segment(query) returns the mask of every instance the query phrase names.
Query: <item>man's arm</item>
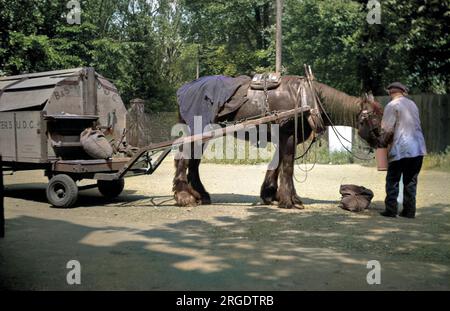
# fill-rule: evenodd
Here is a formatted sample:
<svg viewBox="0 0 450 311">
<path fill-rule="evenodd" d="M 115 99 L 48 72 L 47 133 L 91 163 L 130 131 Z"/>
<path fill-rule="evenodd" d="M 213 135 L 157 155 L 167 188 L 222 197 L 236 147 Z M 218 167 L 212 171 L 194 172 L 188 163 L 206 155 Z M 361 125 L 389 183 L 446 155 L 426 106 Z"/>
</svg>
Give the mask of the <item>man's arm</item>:
<svg viewBox="0 0 450 311">
<path fill-rule="evenodd" d="M 378 138 L 379 144 L 378 142 L 379 147 L 383 148 L 387 147 L 390 143 L 392 143 L 394 137 L 395 127 L 397 120 L 397 112 L 394 106 L 389 104 L 385 107 L 385 108 L 381 125 L 381 132 L 379 137 Z"/>
<path fill-rule="evenodd" d="M 391 143 L 392 143 L 394 135 L 394 132 L 386 132 L 382 130 L 382 131 L 379 137 L 378 138 L 378 146 L 381 148 L 387 148 L 387 146 Z"/>
</svg>

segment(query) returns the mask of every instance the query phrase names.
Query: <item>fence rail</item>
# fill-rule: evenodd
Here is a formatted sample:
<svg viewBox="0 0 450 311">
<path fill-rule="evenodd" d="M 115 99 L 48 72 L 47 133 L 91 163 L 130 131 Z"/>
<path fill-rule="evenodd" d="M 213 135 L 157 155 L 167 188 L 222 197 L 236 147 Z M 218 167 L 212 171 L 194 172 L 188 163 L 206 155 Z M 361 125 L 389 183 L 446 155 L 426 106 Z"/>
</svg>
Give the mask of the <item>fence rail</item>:
<svg viewBox="0 0 450 311">
<path fill-rule="evenodd" d="M 441 152 L 445 150 L 447 146 L 450 146 L 450 95 L 421 94 L 409 96 L 415 101 L 419 109 L 422 125 L 428 152 Z M 177 123 L 177 112 L 163 112 L 152 114 L 144 115 L 142 105 L 141 109 L 130 109 L 129 112 L 128 128 L 130 129 L 129 136 L 130 143 L 142 147 L 151 143 L 156 143 L 167 140 L 172 139 L 170 135 L 172 126 Z M 383 96 L 375 98 L 384 106 L 391 100 L 388 96 Z"/>
</svg>

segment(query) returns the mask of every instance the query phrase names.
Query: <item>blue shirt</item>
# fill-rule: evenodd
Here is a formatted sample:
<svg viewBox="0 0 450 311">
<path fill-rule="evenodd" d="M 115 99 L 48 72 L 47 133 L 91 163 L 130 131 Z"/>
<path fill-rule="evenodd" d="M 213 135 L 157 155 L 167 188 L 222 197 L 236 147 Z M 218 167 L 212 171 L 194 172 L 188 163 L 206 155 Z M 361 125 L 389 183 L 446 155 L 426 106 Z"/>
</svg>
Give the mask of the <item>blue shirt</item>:
<svg viewBox="0 0 450 311">
<path fill-rule="evenodd" d="M 402 96 L 394 99 L 385 107 L 382 123 L 382 128 L 387 132 L 393 132 L 394 134 L 393 141 L 389 149 L 388 158 L 389 162 L 396 161 L 405 158 L 411 158 L 419 156 L 424 156 L 426 153 L 426 147 L 424 137 L 421 126 L 419 111 L 416 104 L 407 97 Z"/>
</svg>

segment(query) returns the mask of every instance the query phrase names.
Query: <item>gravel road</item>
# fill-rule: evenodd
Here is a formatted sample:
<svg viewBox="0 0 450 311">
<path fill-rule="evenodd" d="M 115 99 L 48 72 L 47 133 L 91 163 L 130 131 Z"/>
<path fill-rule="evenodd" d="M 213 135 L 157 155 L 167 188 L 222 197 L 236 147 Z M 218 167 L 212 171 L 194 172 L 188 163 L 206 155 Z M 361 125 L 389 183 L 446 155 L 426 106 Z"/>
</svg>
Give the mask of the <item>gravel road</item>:
<svg viewBox="0 0 450 311">
<path fill-rule="evenodd" d="M 112 202 L 102 198 L 96 189 L 82 191 L 77 208 L 67 209 L 51 208 L 45 198 L 46 179 L 40 171 L 22 172 L 6 177 L 6 238 L 0 241 L 0 287 L 12 289 L 53 290 L 450 290 L 450 174 L 426 170 L 420 176 L 418 194 L 418 211 L 416 219 L 387 219 L 377 215 L 383 208 L 385 174 L 374 169 L 357 165 L 342 165 L 338 166 L 318 165 L 309 174 L 306 182 L 295 184 L 306 206 L 306 210 L 281 210 L 274 206 L 261 205 L 258 195 L 265 171 L 265 165 L 242 166 L 205 164 L 201 166 L 202 180 L 212 195 L 213 205 L 188 208 L 175 207 L 171 194 L 171 181 L 174 171 L 171 160 L 166 160 L 154 175 L 127 179 L 124 193 Z M 338 209 L 339 187 L 343 183 L 360 184 L 376 192 L 371 209 L 357 215 Z M 67 262 L 74 259 L 81 263 L 81 285 L 68 285 L 66 281 Z M 378 260 L 381 265 L 381 285 L 367 285 L 366 276 L 370 269 L 366 267 L 368 260 Z M 305 178 L 305 174 L 296 169 L 299 181 Z"/>
</svg>

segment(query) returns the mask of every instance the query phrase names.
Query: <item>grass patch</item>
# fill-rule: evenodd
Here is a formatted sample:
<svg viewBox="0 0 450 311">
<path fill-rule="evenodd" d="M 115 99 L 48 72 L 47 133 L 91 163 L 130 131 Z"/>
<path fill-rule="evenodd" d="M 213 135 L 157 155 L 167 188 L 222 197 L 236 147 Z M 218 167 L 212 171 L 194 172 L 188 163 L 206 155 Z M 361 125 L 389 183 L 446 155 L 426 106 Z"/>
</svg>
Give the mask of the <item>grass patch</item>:
<svg viewBox="0 0 450 311">
<path fill-rule="evenodd" d="M 258 148 L 247 141 L 239 140 L 233 137 L 220 137 L 209 142 L 203 155 L 202 162 L 207 163 L 220 164 L 251 165 L 265 163 L 269 163 L 272 158 L 275 151 L 275 148 L 273 144 L 268 143 L 265 148 Z"/>
<path fill-rule="evenodd" d="M 219 138 L 210 142 L 205 151 L 202 162 L 206 163 L 221 164 L 249 165 L 266 163 L 270 162 L 275 151 L 275 146 L 269 142 L 265 148 L 258 148 L 247 141 L 243 141 L 233 138 L 231 139 Z M 346 151 L 329 153 L 328 143 L 324 138 L 320 141 L 315 143 L 304 158 L 297 160 L 297 163 L 303 163 L 314 164 L 312 163 L 337 165 L 356 163 L 369 166 L 375 166 L 374 153 L 368 153 L 368 149 L 357 149 L 352 151 L 359 157 L 368 160 L 363 160 L 356 158 Z M 301 143 L 297 148 L 297 156 L 304 154 L 304 150 L 312 143 L 308 140 L 302 147 Z M 356 145 L 362 145 L 359 140 L 356 140 Z"/>
<path fill-rule="evenodd" d="M 201 162 L 207 163 L 220 164 L 251 165 L 269 163 L 271 160 L 275 151 L 275 147 L 269 142 L 265 148 L 258 148 L 247 141 L 242 141 L 235 138 L 230 139 L 218 138 L 209 144 Z M 328 142 L 324 139 L 314 144 L 304 159 L 297 160 L 297 164 L 304 163 L 311 164 L 315 163 L 320 164 L 338 165 L 347 164 L 358 164 L 369 167 L 376 167 L 376 163 L 374 155 L 358 137 L 354 137 L 354 146 L 360 147 L 354 147 L 352 151 L 356 157 L 346 151 L 342 152 L 329 152 Z M 431 153 L 424 157 L 423 170 L 438 170 L 446 172 L 450 172 L 450 145 L 444 152 L 438 153 Z M 304 154 L 303 145 L 297 146 L 297 156 Z M 306 149 L 310 144 L 310 141 L 306 141 L 304 148 Z"/>
<path fill-rule="evenodd" d="M 323 139 L 322 143 L 316 143 L 316 146 L 313 146 L 309 154 L 306 159 L 306 163 L 330 164 L 330 165 L 353 164 L 360 164 L 366 166 L 375 166 L 374 154 L 371 151 L 370 153 L 368 148 L 364 147 L 359 147 L 364 145 L 358 140 L 354 140 L 355 142 L 354 146 L 352 150 L 353 155 L 346 151 L 336 152 L 329 152 L 329 146 L 327 141 Z M 297 154 L 302 154 L 302 147 L 299 145 Z"/>
<path fill-rule="evenodd" d="M 446 172 L 450 172 L 450 146 L 448 146 L 444 152 L 438 153 L 431 153 L 425 156 L 424 158 L 423 165 L 423 169 L 438 170 Z"/>
</svg>

